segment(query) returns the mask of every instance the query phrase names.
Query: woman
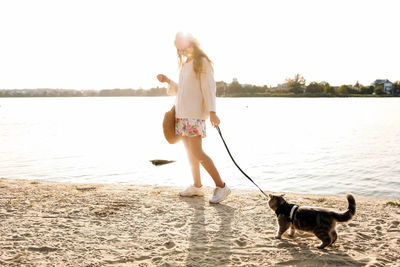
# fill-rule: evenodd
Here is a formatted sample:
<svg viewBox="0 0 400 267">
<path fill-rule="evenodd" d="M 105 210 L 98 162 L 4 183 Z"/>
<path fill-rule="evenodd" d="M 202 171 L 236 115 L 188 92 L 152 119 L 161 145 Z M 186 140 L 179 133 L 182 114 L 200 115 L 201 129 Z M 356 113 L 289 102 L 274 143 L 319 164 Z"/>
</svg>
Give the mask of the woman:
<svg viewBox="0 0 400 267">
<path fill-rule="evenodd" d="M 181 196 L 203 196 L 204 194 L 200 174 L 200 164 L 205 168 L 214 181 L 216 186 L 213 195 L 210 199 L 210 203 L 219 203 L 229 195 L 231 191 L 226 184 L 222 181 L 218 171 L 210 157 L 202 150 L 202 138 L 206 137 L 206 126 L 205 121 L 209 116 L 211 124 L 215 127 L 219 125 L 220 121 L 216 113 L 216 86 L 213 73 L 212 62 L 208 57 L 200 48 L 198 41 L 190 35 L 185 35 L 181 33 L 177 33 L 175 40 L 179 62 L 180 70 L 179 81 L 177 84 L 161 73 L 157 77 L 159 81 L 168 83 L 168 94 L 177 96 L 175 105 L 176 109 L 175 130 L 177 135 L 182 135 L 182 139 L 187 153 L 192 172 L 194 183 L 180 193 Z"/>
</svg>

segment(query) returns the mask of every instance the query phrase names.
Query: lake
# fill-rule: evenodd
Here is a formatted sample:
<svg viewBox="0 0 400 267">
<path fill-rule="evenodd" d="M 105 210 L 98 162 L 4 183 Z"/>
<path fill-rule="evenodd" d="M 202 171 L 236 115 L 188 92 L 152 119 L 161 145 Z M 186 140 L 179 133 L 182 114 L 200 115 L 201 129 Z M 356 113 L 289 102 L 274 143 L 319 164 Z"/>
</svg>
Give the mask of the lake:
<svg viewBox="0 0 400 267">
<path fill-rule="evenodd" d="M 217 113 L 221 120 L 221 131 L 237 163 L 264 190 L 305 193 L 334 194 L 342 195 L 349 192 L 361 196 L 400 197 L 400 98 L 217 98 Z M 174 97 L 94 97 L 90 98 L 0 98 L 0 177 L 45 180 L 66 182 L 168 185 L 184 187 L 192 182 L 191 174 L 182 142 L 171 146 L 164 139 L 161 126 L 164 112 L 170 108 L 174 101 Z M 207 137 L 203 141 L 204 150 L 211 156 L 226 183 L 233 189 L 257 189 L 236 168 L 229 157 L 217 132 L 207 120 Z M 152 159 L 176 160 L 175 163 L 156 167 L 150 163 Z M 202 180 L 204 185 L 213 186 L 212 178 L 202 169 Z"/>
</svg>

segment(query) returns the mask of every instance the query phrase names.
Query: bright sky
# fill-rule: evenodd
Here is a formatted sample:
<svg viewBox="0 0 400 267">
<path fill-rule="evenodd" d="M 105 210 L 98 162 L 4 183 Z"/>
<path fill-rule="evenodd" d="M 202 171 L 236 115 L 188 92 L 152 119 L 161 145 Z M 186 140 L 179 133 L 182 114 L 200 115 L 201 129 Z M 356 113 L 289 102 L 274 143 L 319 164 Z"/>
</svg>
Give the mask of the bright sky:
<svg viewBox="0 0 400 267">
<path fill-rule="evenodd" d="M 368 85 L 376 79 L 400 80 L 400 70 L 399 1 L 338 0 L 330 1 L 313 0 L 235 1 L 150 0 L 142 1 L 96 0 L 36 1 L 0 0 L 0 88 L 59 88 L 82 89 L 123 88 L 149 88 L 163 85 L 156 80 L 156 75 L 161 72 L 176 80 L 178 76 L 176 50 L 173 43 L 176 32 L 183 31 L 192 33 L 199 41 L 201 46 L 215 64 L 215 80 L 230 82 L 235 77 L 242 83 L 273 86 L 298 73 L 304 76 L 307 81 L 327 81 L 333 85 L 354 84 L 357 80 Z"/>
</svg>

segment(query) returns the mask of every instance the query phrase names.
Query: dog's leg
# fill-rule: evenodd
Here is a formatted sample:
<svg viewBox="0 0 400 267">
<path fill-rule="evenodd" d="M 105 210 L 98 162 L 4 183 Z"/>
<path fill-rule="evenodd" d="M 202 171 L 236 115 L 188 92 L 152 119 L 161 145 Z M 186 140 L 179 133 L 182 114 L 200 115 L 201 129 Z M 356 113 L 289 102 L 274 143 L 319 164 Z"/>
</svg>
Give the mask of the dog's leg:
<svg viewBox="0 0 400 267">
<path fill-rule="evenodd" d="M 323 242 L 318 246 L 317 247 L 318 249 L 322 249 L 331 244 L 332 243 L 332 239 L 329 232 L 325 229 L 318 229 L 313 233 Z"/>
<path fill-rule="evenodd" d="M 289 234 L 290 237 L 294 237 L 295 232 L 295 228 L 293 224 L 293 222 L 290 227 Z"/>
<path fill-rule="evenodd" d="M 283 215 L 280 215 L 278 218 L 278 229 L 277 233 L 275 237 L 277 239 L 281 239 L 281 236 L 286 232 L 290 225 L 290 224 L 287 220 Z"/>
<path fill-rule="evenodd" d="M 331 234 L 332 241 L 330 245 L 334 245 L 332 244 L 335 243 L 337 239 L 337 233 L 334 229 L 330 234 Z"/>
</svg>

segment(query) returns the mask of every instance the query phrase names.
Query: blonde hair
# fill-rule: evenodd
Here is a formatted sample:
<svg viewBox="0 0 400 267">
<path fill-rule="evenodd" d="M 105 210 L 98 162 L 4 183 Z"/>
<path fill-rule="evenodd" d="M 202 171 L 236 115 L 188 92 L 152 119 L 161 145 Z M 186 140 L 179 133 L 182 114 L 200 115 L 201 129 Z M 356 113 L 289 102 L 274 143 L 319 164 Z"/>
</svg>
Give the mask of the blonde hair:
<svg viewBox="0 0 400 267">
<path fill-rule="evenodd" d="M 177 44 L 178 40 L 179 40 L 183 41 L 187 43 L 187 48 L 193 47 L 192 61 L 193 59 L 193 69 L 196 75 L 196 78 L 200 78 L 200 74 L 203 69 L 202 58 L 204 57 L 210 64 L 212 69 L 212 66 L 213 63 L 205 53 L 200 47 L 198 40 L 194 38 L 191 34 L 185 34 L 181 32 L 176 33 L 175 41 L 175 45 Z M 178 63 L 180 68 L 188 61 L 184 62 L 183 61 L 183 56 L 178 53 L 177 52 L 178 59 Z"/>
</svg>

